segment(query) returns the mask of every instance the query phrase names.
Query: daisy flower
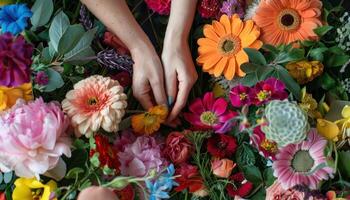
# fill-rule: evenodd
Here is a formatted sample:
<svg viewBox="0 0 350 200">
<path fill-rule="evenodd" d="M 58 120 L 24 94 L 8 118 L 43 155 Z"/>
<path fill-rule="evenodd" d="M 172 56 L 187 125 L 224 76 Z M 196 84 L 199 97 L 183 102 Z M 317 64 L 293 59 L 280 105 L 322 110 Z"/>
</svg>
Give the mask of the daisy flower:
<svg viewBox="0 0 350 200">
<path fill-rule="evenodd" d="M 131 121 L 132 127 L 135 132 L 141 134 L 151 135 L 159 129 L 161 124 L 165 121 L 168 114 L 168 110 L 166 106 L 161 105 L 150 108 L 147 112 L 144 113 L 132 116 Z"/>
</svg>

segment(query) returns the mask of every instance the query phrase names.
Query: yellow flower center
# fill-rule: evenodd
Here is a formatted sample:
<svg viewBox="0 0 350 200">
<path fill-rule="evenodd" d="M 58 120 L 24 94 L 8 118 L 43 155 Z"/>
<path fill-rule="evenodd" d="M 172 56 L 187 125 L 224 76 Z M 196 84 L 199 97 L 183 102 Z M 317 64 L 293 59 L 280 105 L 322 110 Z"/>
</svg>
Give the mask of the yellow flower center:
<svg viewBox="0 0 350 200">
<path fill-rule="evenodd" d="M 32 195 L 32 199 L 35 200 L 40 200 L 42 196 L 43 190 L 42 188 L 37 188 L 39 189 L 32 189 L 31 193 Z"/>
<path fill-rule="evenodd" d="M 90 97 L 87 102 L 87 104 L 91 106 L 92 105 L 96 105 L 98 103 L 98 99 L 95 97 Z"/>
<path fill-rule="evenodd" d="M 308 172 L 313 168 L 314 164 L 314 160 L 311 156 L 309 152 L 310 151 L 304 150 L 299 150 L 299 151 L 295 153 L 291 163 L 291 167 L 297 172 Z"/>
<path fill-rule="evenodd" d="M 205 111 L 207 112 L 203 112 L 200 117 L 201 122 L 206 125 L 211 126 L 215 124 L 216 124 L 216 123 L 218 119 L 216 115 L 214 115 L 216 114 L 210 111 Z"/>
<path fill-rule="evenodd" d="M 219 53 L 220 51 L 222 55 L 226 56 L 230 56 L 238 53 L 238 52 L 241 48 L 241 43 L 240 39 L 236 36 L 229 35 L 224 37 L 219 41 L 218 45 Z"/>
<path fill-rule="evenodd" d="M 263 101 L 269 97 L 270 96 L 270 92 L 265 90 L 260 91 L 257 95 L 257 97 L 259 101 Z"/>
<path fill-rule="evenodd" d="M 268 141 L 270 140 L 265 139 L 261 142 L 260 146 L 267 151 L 272 153 L 276 153 L 278 149 L 276 143 L 272 142 Z"/>
<path fill-rule="evenodd" d="M 246 99 L 248 95 L 245 93 L 243 93 L 238 96 L 240 96 L 240 100 L 242 100 Z"/>
<path fill-rule="evenodd" d="M 149 126 L 155 124 L 157 121 L 157 116 L 149 113 L 145 113 L 144 122 L 145 126 Z"/>
<path fill-rule="evenodd" d="M 277 18 L 277 24 L 282 30 L 289 31 L 293 31 L 299 27 L 301 23 L 301 18 L 298 12 L 293 9 L 285 9 L 281 11 Z"/>
</svg>

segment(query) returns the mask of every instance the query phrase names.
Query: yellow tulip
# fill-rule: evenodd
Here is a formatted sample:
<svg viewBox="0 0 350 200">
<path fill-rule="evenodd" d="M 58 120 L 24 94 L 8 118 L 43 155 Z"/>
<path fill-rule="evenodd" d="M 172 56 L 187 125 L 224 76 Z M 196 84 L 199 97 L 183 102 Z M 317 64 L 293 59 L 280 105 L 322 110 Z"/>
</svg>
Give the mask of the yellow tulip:
<svg viewBox="0 0 350 200">
<path fill-rule="evenodd" d="M 12 88 L 1 86 L 0 87 L 0 111 L 2 111 L 12 107 L 16 102 L 17 100 L 21 98 L 25 100 L 26 101 L 32 100 L 33 98 L 32 91 L 32 87 L 31 83 L 25 83 L 20 86 L 16 87 L 10 87 Z"/>
<path fill-rule="evenodd" d="M 13 192 L 12 197 L 13 200 L 50 200 L 50 196 L 53 191 L 57 188 L 57 185 L 55 181 L 51 180 L 48 183 L 44 184 L 34 178 L 29 179 L 27 178 L 19 178 L 14 182 L 15 188 Z M 57 198 L 54 198 L 54 200 L 57 200 Z"/>
<path fill-rule="evenodd" d="M 336 141 L 334 142 L 338 141 L 338 137 L 340 133 L 340 130 L 336 123 L 328 121 L 329 120 L 321 119 L 317 119 L 317 129 L 318 133 L 324 137 L 329 140 Z"/>
</svg>

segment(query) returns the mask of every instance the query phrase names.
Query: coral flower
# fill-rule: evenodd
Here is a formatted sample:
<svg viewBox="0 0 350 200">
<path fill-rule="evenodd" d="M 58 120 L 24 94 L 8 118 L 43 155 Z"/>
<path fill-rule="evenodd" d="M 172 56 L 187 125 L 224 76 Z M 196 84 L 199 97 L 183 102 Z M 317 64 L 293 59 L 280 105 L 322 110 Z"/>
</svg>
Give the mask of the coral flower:
<svg viewBox="0 0 350 200">
<path fill-rule="evenodd" d="M 137 133 L 142 134 L 150 135 L 159 130 L 161 124 L 165 121 L 168 114 L 168 110 L 166 106 L 161 105 L 150 108 L 147 112 L 144 113 L 132 116 L 131 122 L 133 130 Z"/>
<path fill-rule="evenodd" d="M 25 83 L 27 84 L 23 84 L 18 87 L 8 88 L 9 87 L 0 86 L 0 111 L 2 111 L 12 107 L 16 102 L 19 99 L 23 99 L 26 101 L 33 100 L 32 87 L 31 83 Z"/>
<path fill-rule="evenodd" d="M 258 38 L 260 35 L 260 31 L 258 26 L 256 26 L 252 20 L 250 20 L 243 22 L 237 14 L 235 14 L 230 18 L 226 15 L 222 15 L 219 21 L 214 20 L 211 25 L 204 26 L 203 30 L 205 38 L 200 38 L 198 41 L 199 48 L 198 49 L 199 56 L 196 61 L 201 65 L 204 71 L 217 77 L 223 74 L 227 80 L 231 80 L 236 75 L 240 77 L 244 76 L 245 74 L 240 67 L 242 64 L 248 62 L 249 60 L 248 56 L 242 48 L 251 48 L 258 49 L 262 46 L 262 42 Z"/>
<path fill-rule="evenodd" d="M 235 164 L 232 160 L 226 159 L 214 159 L 211 163 L 211 168 L 213 172 L 213 174 L 217 176 L 217 177 L 224 178 L 228 178 L 231 174 L 232 170 L 236 167 L 236 162 Z"/>
<path fill-rule="evenodd" d="M 307 185 L 311 189 L 316 189 L 321 180 L 326 180 L 330 177 L 333 178 L 334 169 L 328 166 L 327 167 L 326 158 L 324 154 L 324 150 L 328 142 L 320 136 L 315 129 L 311 129 L 308 136 L 307 140 L 302 142 L 298 144 L 290 144 L 280 149 L 273 164 L 274 175 L 278 180 L 281 184 L 284 189 L 292 188 L 297 185 Z M 326 165 L 320 168 L 319 165 Z"/>
<path fill-rule="evenodd" d="M 106 131 L 111 132 L 115 132 L 119 129 L 118 125 L 124 115 L 127 104 L 126 100 L 127 96 L 123 93 L 123 89 L 118 82 L 110 78 L 97 75 L 95 75 L 76 83 L 73 90 L 69 91 L 66 95 L 66 99 L 63 100 L 62 105 L 63 109 L 71 119 L 72 124 L 75 129 L 75 131 L 78 136 L 83 135 L 89 137 L 95 132 L 102 128 Z"/>
<path fill-rule="evenodd" d="M 54 193 L 57 188 L 57 185 L 55 181 L 51 180 L 45 184 L 42 183 L 34 178 L 30 179 L 24 178 L 20 178 L 15 181 L 14 186 L 15 184 L 15 188 L 12 194 L 12 199 L 15 200 L 39 200 L 37 199 L 44 200 L 57 200 Z"/>
<path fill-rule="evenodd" d="M 321 0 L 297 0 L 299 1 L 291 0 L 261 0 L 259 6 L 253 19 L 257 25 L 261 28 L 262 35 L 261 40 L 265 43 L 274 45 L 287 44 L 296 41 L 312 40 L 317 39 L 317 36 L 313 30 L 322 24 L 320 20 L 322 4 Z"/>
<path fill-rule="evenodd" d="M 207 92 L 204 96 L 203 100 L 198 97 L 189 107 L 190 113 L 184 113 L 184 116 L 187 121 L 193 125 L 198 129 L 213 129 L 218 131 L 224 126 L 227 121 L 231 119 L 237 115 L 236 113 L 229 110 L 227 110 L 228 103 L 226 102 L 224 98 L 219 98 L 215 100 L 213 92 Z"/>
</svg>

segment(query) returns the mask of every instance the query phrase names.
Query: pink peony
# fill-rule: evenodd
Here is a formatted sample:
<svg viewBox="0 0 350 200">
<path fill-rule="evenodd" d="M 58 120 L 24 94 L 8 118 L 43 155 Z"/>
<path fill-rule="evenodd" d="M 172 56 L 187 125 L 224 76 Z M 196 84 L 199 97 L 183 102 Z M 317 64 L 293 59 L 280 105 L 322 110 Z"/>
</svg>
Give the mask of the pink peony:
<svg viewBox="0 0 350 200">
<path fill-rule="evenodd" d="M 165 161 L 161 154 L 161 149 L 154 138 L 145 136 L 139 136 L 134 142 L 130 144 L 126 144 L 124 147 L 124 151 L 119 152 L 118 154 L 121 165 L 121 174 L 125 176 L 134 176 L 141 177 L 146 175 L 150 170 L 154 169 L 158 172 L 164 167 Z"/>
<path fill-rule="evenodd" d="M 170 14 L 171 0 L 145 0 L 145 2 L 150 9 L 157 13 L 161 15 L 168 15 Z"/>
<path fill-rule="evenodd" d="M 55 103 L 46 103 L 40 98 L 27 104 L 20 101 L 11 109 L 7 112 L 0 115 L 0 128 L 1 132 L 0 137 L 0 170 L 5 172 L 14 170 L 17 176 L 29 178 L 36 176 L 39 180 L 39 175 L 42 174 L 56 166 L 61 155 L 63 154 L 69 157 L 71 156 L 70 144 L 70 139 L 65 133 L 68 126 L 68 119 L 61 110 L 59 104 Z"/>
</svg>

